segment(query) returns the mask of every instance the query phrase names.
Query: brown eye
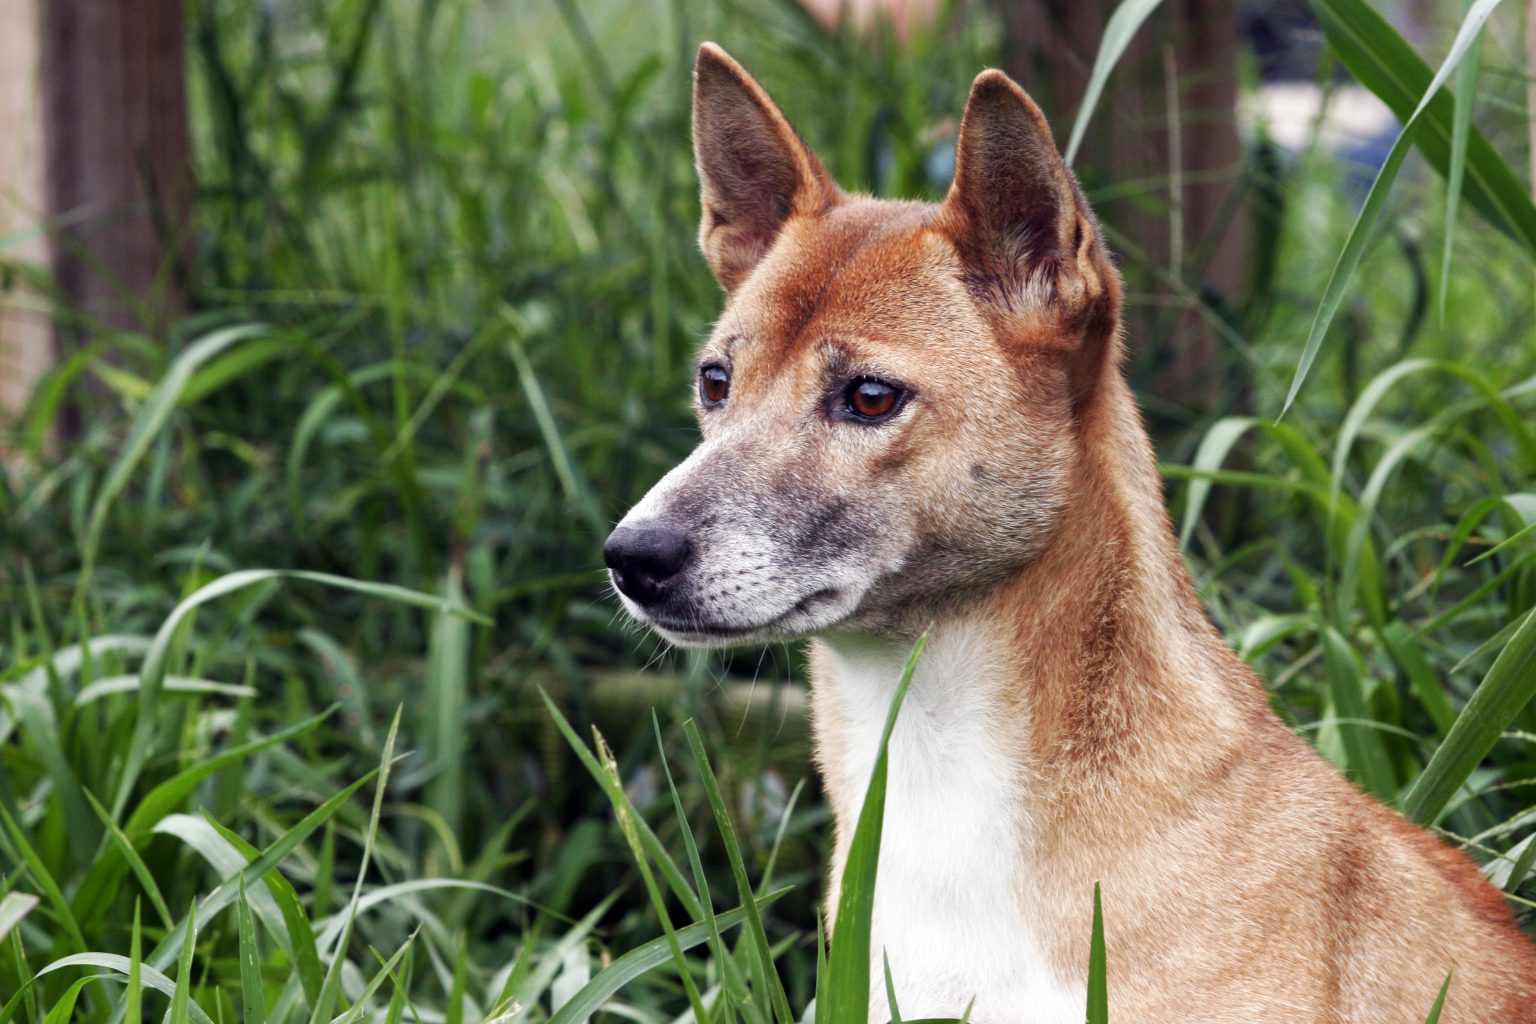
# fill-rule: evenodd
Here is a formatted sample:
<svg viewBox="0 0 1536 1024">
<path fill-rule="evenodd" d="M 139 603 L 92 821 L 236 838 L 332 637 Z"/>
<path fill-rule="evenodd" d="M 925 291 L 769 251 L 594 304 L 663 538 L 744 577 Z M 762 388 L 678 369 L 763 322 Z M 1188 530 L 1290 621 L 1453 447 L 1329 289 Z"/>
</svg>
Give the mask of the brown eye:
<svg viewBox="0 0 1536 1024">
<path fill-rule="evenodd" d="M 730 378 L 728 371 L 717 365 L 703 367 L 699 375 L 699 392 L 702 404 L 706 406 L 716 406 L 725 401 L 729 394 Z"/>
<path fill-rule="evenodd" d="M 872 378 L 860 378 L 849 385 L 846 394 L 846 402 L 849 411 L 858 417 L 867 420 L 877 420 L 888 416 L 896 409 L 902 393 L 900 389 L 883 381 Z"/>
</svg>

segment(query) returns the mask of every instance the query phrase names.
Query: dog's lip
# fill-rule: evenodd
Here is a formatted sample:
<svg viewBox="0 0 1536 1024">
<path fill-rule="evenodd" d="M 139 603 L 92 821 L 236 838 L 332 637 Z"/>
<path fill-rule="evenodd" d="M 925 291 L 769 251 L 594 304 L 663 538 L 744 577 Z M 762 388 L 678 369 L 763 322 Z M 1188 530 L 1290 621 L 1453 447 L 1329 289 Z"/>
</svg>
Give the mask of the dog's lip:
<svg viewBox="0 0 1536 1024">
<path fill-rule="evenodd" d="M 648 623 L 658 629 L 684 637 L 708 640 L 723 640 L 748 638 L 770 632 L 790 618 L 806 611 L 815 603 L 836 597 L 841 593 L 837 587 L 826 587 L 813 592 L 800 600 L 785 612 L 763 622 L 745 626 L 709 623 L 696 620 L 686 623 L 669 621 L 651 614 L 645 615 Z"/>
</svg>

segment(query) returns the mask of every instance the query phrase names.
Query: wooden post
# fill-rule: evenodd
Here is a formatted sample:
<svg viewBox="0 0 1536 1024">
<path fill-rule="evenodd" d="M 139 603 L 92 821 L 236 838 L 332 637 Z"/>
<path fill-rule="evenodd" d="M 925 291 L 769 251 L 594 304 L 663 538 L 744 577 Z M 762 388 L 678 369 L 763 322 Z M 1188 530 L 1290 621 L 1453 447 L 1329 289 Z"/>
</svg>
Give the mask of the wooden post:
<svg viewBox="0 0 1536 1024">
<path fill-rule="evenodd" d="M 0 71 L 6 108 L 0 126 L 9 126 L 8 117 L 30 118 L 37 126 L 36 137 L 17 160 L 26 165 L 19 180 L 41 185 L 41 201 L 19 207 L 31 223 L 47 227 L 47 259 L 57 291 L 54 348 L 67 348 L 101 331 L 124 330 L 160 336 L 180 311 L 183 291 L 180 259 L 185 248 L 191 196 L 181 0 L 0 0 L 6 31 L 0 34 Z M 39 345 L 34 338 L 25 342 L 26 362 L 35 374 Z M 26 386 L 19 376 L 5 392 L 8 405 Z M 23 61 L 11 60 L 6 48 L 22 51 Z M 7 341 L 7 347 L 21 353 L 24 343 Z"/>
</svg>

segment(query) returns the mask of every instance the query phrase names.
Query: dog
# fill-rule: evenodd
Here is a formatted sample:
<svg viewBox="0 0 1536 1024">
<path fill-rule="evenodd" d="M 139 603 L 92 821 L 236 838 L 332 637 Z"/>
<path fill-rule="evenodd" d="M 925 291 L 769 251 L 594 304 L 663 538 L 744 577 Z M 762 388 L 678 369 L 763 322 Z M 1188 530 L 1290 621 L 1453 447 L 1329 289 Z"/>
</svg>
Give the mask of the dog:
<svg viewBox="0 0 1536 1024">
<path fill-rule="evenodd" d="M 1111 1020 L 1135 1022 L 1422 1022 L 1450 973 L 1443 1022 L 1536 1022 L 1536 950 L 1468 858 L 1357 790 L 1273 714 L 1261 683 L 1212 626 L 1187 575 L 1167 516 L 1154 454 L 1122 371 L 1121 286 L 1095 219 L 1034 101 L 999 70 L 976 78 L 959 129 L 953 186 L 938 205 L 844 194 L 760 85 L 718 46 L 703 44 L 695 60 L 693 134 L 701 191 L 700 247 L 728 300 L 698 360 L 695 387 L 702 442 L 624 518 L 603 547 L 612 581 L 629 613 L 675 645 L 726 645 L 809 637 L 815 755 L 837 822 L 827 908 L 832 908 L 889 706 L 916 637 L 930 635 L 894 732 L 874 916 L 871 1023 L 889 1019 L 881 957 L 887 956 L 904 1017 L 969 1016 L 978 1024 L 1082 1024 L 1094 883 L 1103 884 Z"/>
</svg>

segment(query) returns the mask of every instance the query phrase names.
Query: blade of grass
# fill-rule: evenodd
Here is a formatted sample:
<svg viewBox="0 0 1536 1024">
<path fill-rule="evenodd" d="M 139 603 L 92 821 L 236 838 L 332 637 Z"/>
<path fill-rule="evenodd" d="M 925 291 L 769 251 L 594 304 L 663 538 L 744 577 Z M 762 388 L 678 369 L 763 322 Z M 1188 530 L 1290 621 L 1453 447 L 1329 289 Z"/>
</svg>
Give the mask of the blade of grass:
<svg viewBox="0 0 1536 1024">
<path fill-rule="evenodd" d="M 1410 375 L 1431 371 L 1458 379 L 1478 393 L 1480 400 L 1464 408 L 1468 414 L 1483 406 L 1491 409 L 1508 429 L 1525 459 L 1536 465 L 1536 441 L 1526 424 L 1526 419 L 1482 373 L 1455 361 L 1429 358 L 1414 358 L 1399 361 L 1380 373 L 1371 380 L 1352 404 L 1340 428 L 1331 465 L 1331 488 L 1335 495 L 1342 489 L 1350 455 L 1355 442 L 1375 408 L 1385 396 L 1394 392 L 1402 380 Z"/>
<path fill-rule="evenodd" d="M 386 737 L 377 772 L 374 798 L 367 826 L 363 836 L 363 849 L 351 899 L 345 913 L 344 924 L 331 955 L 331 965 L 325 976 L 311 1013 L 310 1024 L 320 1024 L 331 1019 L 336 1000 L 340 994 L 341 972 L 367 873 L 374 850 L 403 710 L 401 704 L 397 708 Z"/>
<path fill-rule="evenodd" d="M 443 816 L 453 834 L 459 832 L 464 802 L 466 741 L 464 715 L 469 686 L 469 631 L 466 622 L 459 617 L 439 614 L 434 620 L 429 640 L 426 708 L 422 748 L 433 775 L 427 789 L 425 803 Z M 456 605 L 463 605 L 462 567 L 456 561 L 450 568 L 443 585 L 444 599 Z"/>
<path fill-rule="evenodd" d="M 1070 137 L 1064 156 L 1067 166 L 1071 166 L 1108 78 L 1146 18 L 1159 6 L 1161 0 L 1123 0 L 1108 20 Z"/>
<path fill-rule="evenodd" d="M 734 959 L 729 954 L 722 939 L 714 911 L 707 875 L 703 866 L 691 825 L 688 821 L 671 771 L 660 729 L 659 720 L 653 707 L 652 713 L 653 730 L 664 775 L 682 837 L 698 897 L 704 923 L 708 929 L 710 950 L 715 962 L 721 968 L 725 983 L 723 987 L 727 1001 L 738 1007 L 748 1006 L 750 997 Z M 749 1017 L 759 1009 L 754 1003 L 748 1011 Z M 696 1020 L 703 1021 L 707 1018 L 696 1016 Z"/>
<path fill-rule="evenodd" d="M 142 987 L 144 983 L 144 966 L 142 962 L 142 926 L 140 901 L 136 899 L 130 943 L 130 952 L 124 1005 L 125 1009 L 124 1020 L 129 1022 L 142 1021 Z"/>
<path fill-rule="evenodd" d="M 0 819 L 19 859 L 40 890 L 59 924 L 64 930 L 76 949 L 83 951 L 88 948 L 79 924 L 71 908 L 56 880 L 18 825 L 4 807 L 0 805 Z"/>
<path fill-rule="evenodd" d="M 9 1024 L 18 1007 L 25 1006 L 27 1011 L 27 1020 L 35 1024 L 41 1019 L 37 1004 L 36 986 L 37 978 L 28 968 L 27 961 L 21 942 L 20 933 L 12 931 L 8 945 L 11 958 L 12 976 L 18 979 L 27 979 L 0 1009 L 0 1024 Z"/>
<path fill-rule="evenodd" d="M 293 972 L 298 978 L 306 1000 L 312 1005 L 318 997 L 324 973 L 313 928 L 295 888 L 280 871 L 274 869 L 267 872 L 261 879 L 265 886 L 264 895 L 269 895 L 278 907 L 282 928 L 268 927 L 293 965 Z M 260 852 L 242 837 L 221 824 L 205 808 L 203 821 L 227 841 L 247 864 L 255 860 Z M 252 911 L 267 901 L 257 900 Z"/>
<path fill-rule="evenodd" d="M 1360 494 L 1357 508 L 1349 524 L 1340 563 L 1338 584 L 1334 591 L 1331 612 L 1335 622 L 1348 623 L 1357 596 L 1361 598 L 1368 611 L 1378 612 L 1385 607 L 1385 594 L 1381 591 L 1378 571 L 1379 561 L 1370 538 L 1375 513 L 1394 471 L 1422 445 L 1443 435 L 1449 422 L 1457 416 L 1456 410 L 1447 410 L 1427 424 L 1397 438 L 1378 461 Z M 1371 620 L 1374 625 L 1382 625 L 1382 615 L 1372 613 Z"/>
<path fill-rule="evenodd" d="M 1332 510 L 1334 503 L 1329 497 L 1330 476 L 1327 465 L 1313 442 L 1294 426 L 1248 417 L 1226 417 L 1213 424 L 1203 436 L 1190 467 L 1165 465 L 1159 469 L 1166 476 L 1191 480 L 1180 532 L 1180 545 L 1186 547 L 1214 482 L 1222 482 L 1242 486 L 1293 491 L 1306 495 L 1325 511 Z M 1255 430 L 1277 446 L 1299 472 L 1300 480 L 1274 474 L 1219 470 L 1235 444 L 1251 429 Z"/>
<path fill-rule="evenodd" d="M 392 987 L 390 1004 L 385 1019 L 385 1024 L 401 1024 L 406 1007 L 410 1008 L 415 1021 L 420 1022 L 420 1014 L 410 1000 L 408 979 L 413 975 L 415 942 L 411 941 L 405 946 L 404 969 L 398 964 L 387 971 Z M 493 1021 L 498 1020 L 498 1015 L 493 1012 L 488 1018 Z M 404 973 L 404 980 L 400 975 Z"/>
<path fill-rule="evenodd" d="M 38 685 L 40 676 L 46 675 L 56 681 L 57 674 L 40 672 L 33 674 L 19 686 L 8 688 L 9 706 L 21 728 L 23 735 L 46 768 L 65 820 L 65 829 L 70 838 L 68 865 L 58 865 L 62 869 L 81 869 L 87 866 L 92 851 L 100 840 L 101 832 L 91 813 L 75 771 L 74 764 L 64 746 L 64 732 L 46 685 Z"/>
<path fill-rule="evenodd" d="M 1470 665 L 1482 659 L 1491 651 L 1501 650 L 1524 623 L 1526 619 L 1536 614 L 1536 607 L 1522 613 L 1509 623 L 1501 628 L 1492 636 L 1475 647 L 1450 667 L 1447 674 L 1453 676 L 1465 669 Z"/>
<path fill-rule="evenodd" d="M 824 910 L 818 906 L 817 913 L 817 958 L 813 1001 L 816 1008 L 816 1021 L 822 1020 L 819 1009 L 826 997 L 826 980 L 829 976 L 828 961 L 829 938 L 827 933 Z"/>
<path fill-rule="evenodd" d="M 174 359 L 165 375 L 152 391 L 134 420 L 123 448 L 114 462 L 93 502 L 81 554 L 81 568 L 76 589 L 76 605 L 82 604 L 88 589 L 105 519 L 132 473 L 179 403 L 183 392 L 197 368 L 222 351 L 243 340 L 267 332 L 270 328 L 259 324 L 245 324 L 216 331 L 189 346 Z"/>
<path fill-rule="evenodd" d="M 1532 522 L 1477 556 L 1464 563 L 1469 567 L 1500 553 L 1512 545 L 1536 533 L 1536 522 Z"/>
<path fill-rule="evenodd" d="M 141 770 L 157 728 L 159 695 L 168 672 L 172 647 L 178 628 L 190 613 L 201 605 L 220 597 L 269 580 L 301 580 L 353 591 L 439 612 L 458 615 L 489 625 L 488 620 L 467 608 L 455 605 L 443 598 L 393 585 L 376 583 L 312 571 L 263 569 L 238 571 L 226 574 L 199 588 L 177 605 L 158 631 L 141 667 L 138 716 L 112 807 L 113 820 L 119 820 Z"/>
<path fill-rule="evenodd" d="M 451 983 L 444 1018 L 445 1024 L 464 1024 L 467 1006 L 468 942 L 466 934 L 460 931 L 456 944 Z M 580 954 L 585 964 L 585 952 Z"/>
<path fill-rule="evenodd" d="M 1419 131 L 1422 115 L 1501 0 L 1476 0 L 1471 11 L 1463 21 L 1448 55 L 1404 125 L 1381 167 L 1371 187 L 1330 274 L 1280 414 L 1284 416 L 1293 403 L 1315 360 L 1323 339 L 1343 298 L 1383 209 L 1400 168 Z M 1319 0 L 1318 7 L 1327 6 L 1336 0 Z"/>
<path fill-rule="evenodd" d="M 4 939 L 19 922 L 39 904 L 39 898 L 31 894 L 20 892 L 8 892 L 0 902 L 0 940 Z"/>
<path fill-rule="evenodd" d="M 520 977 L 515 969 L 505 985 L 503 1002 L 530 1007 L 545 996 L 568 951 L 584 944 L 599 920 L 607 913 L 617 898 L 618 893 L 611 893 L 579 921 L 576 926 L 566 931 L 546 950 L 538 951 L 536 955 L 519 956 L 518 963 L 527 965 Z M 661 951 L 661 957 L 651 968 L 665 962 L 671 954 L 663 939 L 656 939 L 654 945 Z M 600 972 L 582 991 L 603 977 Z M 536 931 L 527 941 L 532 942 L 537 939 Z M 573 1016 L 572 1020 L 585 1020 L 585 1016 Z M 613 993 L 607 992 L 599 1002 Z M 558 1011 L 549 1024 L 558 1016 Z"/>
<path fill-rule="evenodd" d="M 1439 677 L 1429 663 L 1406 623 L 1399 619 L 1393 619 L 1378 634 L 1390 656 L 1407 678 L 1415 694 L 1443 737 L 1454 726 L 1456 715 Z"/>
<path fill-rule="evenodd" d="M 1536 863 L 1536 834 L 1527 837 L 1517 858 L 1512 865 L 1509 875 L 1503 887 L 1505 892 L 1513 894 L 1525 880 Z"/>
<path fill-rule="evenodd" d="M 1438 1024 L 1451 981 L 1453 975 L 1449 972 L 1426 1019 L 1425 1024 Z"/>
<path fill-rule="evenodd" d="M 381 965 L 374 977 L 367 982 L 349 1010 L 336 1018 L 334 1024 L 351 1024 L 368 1019 L 368 1001 L 381 986 L 384 981 L 393 977 L 396 966 L 409 951 L 415 941 L 417 933 L 413 932 L 406 942 L 386 961 L 370 946 L 370 950 Z"/>
<path fill-rule="evenodd" d="M 670 945 L 665 937 L 658 937 L 621 956 L 597 974 L 550 1018 L 547 1024 L 577 1024 L 598 1011 L 606 1001 L 627 984 L 668 962 L 673 957 Z M 677 930 L 676 937 L 678 944 L 685 951 L 707 942 L 710 928 L 702 922 Z M 739 907 L 719 914 L 716 919 L 719 928 L 727 929 L 743 923 L 749 908 Z M 792 891 L 792 887 L 784 887 L 752 902 L 751 911 L 760 915 L 761 910 Z"/>
<path fill-rule="evenodd" d="M 699 1022 L 707 1022 L 707 1014 L 667 909 L 666 900 L 655 878 L 632 814 L 628 810 L 628 804 L 619 804 L 615 808 L 621 832 L 641 873 L 642 881 L 660 922 L 695 1020 Z M 594 743 L 600 760 L 614 784 L 622 788 L 622 779 L 617 762 L 601 735 L 594 726 Z M 710 911 L 705 922 L 712 932 L 711 939 L 716 938 L 713 913 Z M 708 905 L 708 894 L 701 898 L 701 904 Z M 687 833 L 688 827 L 685 820 L 682 826 Z"/>
<path fill-rule="evenodd" d="M 1247 430 L 1255 425 L 1256 421 L 1249 417 L 1229 417 L 1218 421 L 1209 428 L 1201 440 L 1190 467 L 1203 473 L 1212 473 L 1218 471 L 1232 448 Z M 1212 478 L 1201 476 L 1192 479 L 1188 488 L 1180 534 L 1180 545 L 1186 549 L 1213 484 Z"/>
<path fill-rule="evenodd" d="M 596 536 L 605 535 L 609 526 L 586 479 L 578 470 L 551 411 L 542 386 L 532 364 L 524 350 L 522 340 L 525 330 L 517 313 L 508 307 L 503 309 L 503 317 L 515 332 L 508 344 L 508 351 L 516 368 L 531 411 L 548 450 L 554 470 L 568 500 L 586 520 Z"/>
<path fill-rule="evenodd" d="M 33 663 L 28 663 L 13 671 L 20 676 L 20 681 L 0 688 L 9 699 L 14 700 L 17 690 L 31 690 L 45 694 L 51 684 L 48 676 L 65 677 L 79 671 L 88 658 L 99 658 L 108 654 L 136 655 L 147 651 L 153 641 L 141 636 L 118 634 L 96 636 L 83 643 L 65 646 Z M 4 702 L 0 702 L 0 743 L 6 742 L 15 726 Z"/>
<path fill-rule="evenodd" d="M 1367 791 L 1387 802 L 1396 796 L 1397 788 L 1390 760 L 1378 732 L 1355 723 L 1371 722 L 1373 718 L 1364 693 L 1361 667 L 1354 652 L 1341 634 L 1319 618 L 1318 628 L 1324 645 L 1325 666 L 1329 681 L 1329 694 L 1340 718 L 1351 723 L 1339 728 L 1347 759 L 1347 767 Z"/>
<path fill-rule="evenodd" d="M 70 967 L 81 966 L 104 968 L 131 978 L 136 963 L 142 985 L 175 999 L 179 984 L 162 972 L 145 963 L 120 955 L 94 952 L 74 954 L 53 961 L 38 972 L 39 977 Z M 212 1020 L 200 1006 L 189 998 L 186 1011 L 187 1017 L 201 1024 L 213 1024 Z"/>
<path fill-rule="evenodd" d="M 317 807 L 275 840 L 247 867 L 236 876 L 225 880 L 199 901 L 198 908 L 205 920 L 212 920 L 214 916 L 235 901 L 241 877 L 248 883 L 263 879 L 267 873 L 276 869 L 304 840 L 329 819 L 363 786 L 377 774 L 377 769 L 373 769 Z M 158 967 L 170 964 L 177 943 L 182 942 L 189 920 L 184 917 L 160 942 L 147 960 L 147 964 Z"/>
<path fill-rule="evenodd" d="M 85 986 L 93 982 L 114 978 L 108 975 L 88 975 L 75 981 L 52 1007 L 44 1019 L 44 1024 L 67 1024 L 73 1019 L 76 1003 Z"/>
<path fill-rule="evenodd" d="M 230 748 L 197 763 L 159 784 L 146 795 L 129 815 L 121 830 L 127 837 L 146 832 L 170 813 L 206 778 L 255 754 L 311 732 L 337 709 L 334 705 L 316 715 L 264 737 Z M 94 920 L 115 894 L 116 884 L 126 866 L 123 859 L 98 853 L 93 860 L 86 877 L 79 887 L 74 902 L 82 920 Z"/>
<path fill-rule="evenodd" d="M 239 886 L 237 905 L 238 952 L 241 981 L 241 1002 L 244 1024 L 264 1024 L 266 1017 L 265 996 L 260 964 L 261 960 L 250 905 L 248 900 L 245 880 L 242 875 Z"/>
<path fill-rule="evenodd" d="M 1092 929 L 1090 941 L 1086 1019 L 1087 1024 L 1108 1024 L 1107 975 L 1107 966 L 1100 883 L 1095 882 L 1094 888 Z"/>
<path fill-rule="evenodd" d="M 629 809 L 647 853 L 654 861 L 676 896 L 694 919 L 702 918 L 702 910 L 699 900 L 652 829 L 631 805 Z M 616 807 L 621 803 L 628 805 L 629 801 L 621 786 L 617 787 L 587 746 L 580 738 L 546 692 L 541 689 L 540 694 L 558 729 L 585 768 Z"/>
<path fill-rule="evenodd" d="M 188 926 L 185 930 L 181 954 L 178 964 L 176 983 L 167 1020 L 171 1024 L 187 1024 L 190 1018 L 191 990 L 193 986 L 192 963 L 197 931 L 196 918 L 196 909 L 195 904 L 189 912 Z"/>
<path fill-rule="evenodd" d="M 1446 576 L 1454 564 L 1461 549 L 1487 517 L 1504 503 L 1504 495 L 1493 495 L 1474 502 L 1461 516 L 1446 542 L 1445 551 L 1429 592 L 1429 600 L 1433 603 Z"/>
<path fill-rule="evenodd" d="M 161 783 L 149 792 L 128 816 L 124 831 L 130 834 L 147 829 L 173 810 L 203 781 L 224 768 L 245 760 L 257 753 L 282 745 L 309 734 L 334 714 L 339 705 L 333 705 L 312 716 L 278 730 L 266 736 L 229 748 L 191 766 Z"/>
<path fill-rule="evenodd" d="M 1427 826 L 1438 819 L 1446 804 L 1496 744 L 1505 728 L 1536 694 L 1536 615 L 1530 615 L 1501 651 L 1444 740 L 1403 801 L 1403 812 L 1411 819 Z"/>
<path fill-rule="evenodd" d="M 356 911 L 359 916 L 378 906 L 400 901 L 405 904 L 405 910 L 409 912 L 409 902 L 403 898 L 426 892 L 448 890 L 488 894 L 534 909 L 551 918 L 569 924 L 576 924 L 574 920 L 537 902 L 505 889 L 488 884 L 453 878 L 416 878 L 408 881 L 378 886 L 365 893 L 358 902 Z M 334 944 L 345 922 L 344 914 L 338 914 L 315 921 L 316 944 L 323 947 Z"/>
<path fill-rule="evenodd" d="M 1516 560 L 1504 567 L 1449 606 L 1436 613 L 1429 619 L 1415 626 L 1413 634 L 1416 638 L 1427 636 L 1443 626 L 1460 618 L 1464 614 L 1475 608 L 1491 594 L 1496 592 L 1512 578 L 1523 572 L 1529 563 L 1536 560 L 1536 552 L 1532 555 Z"/>
<path fill-rule="evenodd" d="M 754 901 L 754 891 L 748 878 L 735 829 L 708 757 L 707 749 L 695 721 L 690 719 L 682 725 L 710 807 L 723 840 L 727 856 L 742 904 L 748 914 L 745 933 L 754 953 L 749 959 L 755 990 L 766 994 L 775 1018 L 782 1024 L 795 1024 L 795 1019 L 789 1007 L 787 996 L 775 965 L 763 923 Z"/>
<path fill-rule="evenodd" d="M 1394 27 L 1365 0 L 1311 0 L 1311 5 L 1331 49 L 1355 78 L 1385 103 L 1401 122 L 1406 122 L 1433 76 L 1429 67 Z M 1514 171 L 1474 126 L 1470 129 L 1464 198 L 1494 226 L 1536 253 L 1536 208 Z M 1448 175 L 1453 123 L 1452 99 L 1442 95 L 1433 100 L 1424 115 L 1425 127 L 1418 140 L 1421 151 L 1441 176 Z"/>
<path fill-rule="evenodd" d="M 175 923 L 154 876 L 124 832 L 112 821 L 104 806 L 87 790 L 85 796 L 103 824 L 111 841 L 128 864 L 149 899 L 163 927 L 170 929 Z"/>
<path fill-rule="evenodd" d="M 890 740 L 902 705 L 929 637 L 925 633 L 917 642 L 907 660 L 891 704 L 877 752 L 873 772 L 854 831 L 839 893 L 836 933 L 832 942 L 824 989 L 819 991 L 816 1014 L 818 1024 L 868 1020 L 871 976 L 871 933 L 878 862 L 883 823 Z"/>
<path fill-rule="evenodd" d="M 791 820 L 801 797 L 805 789 L 806 781 L 802 779 L 796 783 L 785 803 L 775 835 L 774 841 L 767 858 L 758 888 L 759 895 L 766 891 L 771 885 L 784 840 Z"/>
<path fill-rule="evenodd" d="M 256 691 L 245 685 L 221 683 L 211 680 L 181 676 L 167 676 L 162 685 L 162 692 L 195 695 L 210 695 L 234 698 L 253 698 L 257 696 Z M 99 678 L 77 692 L 71 703 L 77 709 L 109 696 L 137 691 L 142 682 L 137 675 L 116 675 Z"/>
<path fill-rule="evenodd" d="M 1482 41 L 1480 33 L 1474 40 L 1456 74 L 1451 145 L 1448 163 L 1445 226 L 1437 307 L 1439 323 L 1444 327 L 1451 274 L 1457 213 L 1462 194 L 1471 119 Z M 1461 13 L 1464 19 L 1470 12 L 1470 0 L 1462 0 Z"/>
<path fill-rule="evenodd" d="M 255 855 L 253 848 L 237 835 L 219 825 L 205 807 L 201 816 L 177 814 L 168 816 L 155 826 L 154 834 L 174 836 L 207 862 L 218 879 L 235 878 Z M 292 958 L 294 950 L 284 922 L 284 916 L 274 895 L 268 888 L 260 887 L 250 893 L 253 912 L 258 920 L 277 938 L 285 953 Z"/>
</svg>

